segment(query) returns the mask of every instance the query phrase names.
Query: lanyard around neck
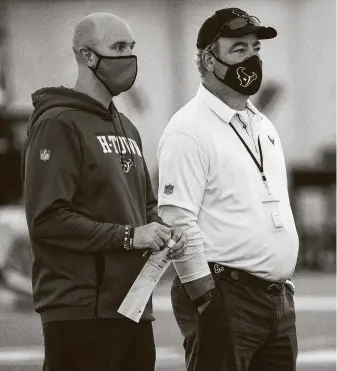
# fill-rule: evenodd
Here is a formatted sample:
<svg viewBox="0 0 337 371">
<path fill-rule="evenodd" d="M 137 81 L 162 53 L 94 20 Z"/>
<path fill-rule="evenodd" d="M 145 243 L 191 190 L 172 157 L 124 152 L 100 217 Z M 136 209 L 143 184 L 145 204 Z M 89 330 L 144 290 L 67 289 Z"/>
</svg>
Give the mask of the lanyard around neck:
<svg viewBox="0 0 337 371">
<path fill-rule="evenodd" d="M 263 162 L 263 154 L 261 145 L 259 136 L 258 139 L 258 144 L 260 156 L 260 164 L 257 160 L 248 146 L 237 130 L 235 128 L 231 122 L 229 122 L 229 124 L 232 128 L 244 146 L 250 155 L 254 162 L 258 168 L 261 174 L 263 182 L 266 183 L 267 181 L 267 179 L 264 173 Z"/>
</svg>

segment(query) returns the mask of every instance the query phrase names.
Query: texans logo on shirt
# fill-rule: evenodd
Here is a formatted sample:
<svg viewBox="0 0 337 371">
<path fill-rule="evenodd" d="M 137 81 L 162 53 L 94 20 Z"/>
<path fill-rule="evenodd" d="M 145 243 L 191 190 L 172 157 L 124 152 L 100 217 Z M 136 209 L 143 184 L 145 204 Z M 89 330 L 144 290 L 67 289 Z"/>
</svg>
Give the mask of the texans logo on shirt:
<svg viewBox="0 0 337 371">
<path fill-rule="evenodd" d="M 214 271 L 216 274 L 220 274 L 223 270 L 224 272 L 224 267 L 221 266 L 217 264 L 214 264 Z"/>
<path fill-rule="evenodd" d="M 237 70 L 237 75 L 240 82 L 240 85 L 244 87 L 248 87 L 253 81 L 257 79 L 257 74 L 253 72 L 252 75 L 248 75 L 245 71 L 244 73 L 245 68 L 243 67 L 238 67 Z"/>
<path fill-rule="evenodd" d="M 124 160 L 121 162 L 123 171 L 126 173 L 128 173 L 134 164 L 132 160 L 133 159 L 128 159 L 130 160 Z"/>
</svg>

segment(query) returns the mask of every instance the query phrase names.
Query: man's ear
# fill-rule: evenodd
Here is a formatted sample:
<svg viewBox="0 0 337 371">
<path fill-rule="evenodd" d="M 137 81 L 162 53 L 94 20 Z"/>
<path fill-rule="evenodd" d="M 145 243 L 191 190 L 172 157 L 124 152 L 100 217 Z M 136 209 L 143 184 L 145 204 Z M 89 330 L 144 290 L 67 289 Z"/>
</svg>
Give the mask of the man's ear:
<svg viewBox="0 0 337 371">
<path fill-rule="evenodd" d="M 86 48 L 81 48 L 79 51 L 79 53 L 83 61 L 88 67 L 95 68 L 96 65 L 98 61 L 98 57 L 95 54 L 95 53 L 90 50 Z"/>
<path fill-rule="evenodd" d="M 204 65 L 207 70 L 208 71 L 213 72 L 215 67 L 215 58 L 211 55 L 209 51 L 205 50 L 202 55 L 202 61 Z"/>
</svg>

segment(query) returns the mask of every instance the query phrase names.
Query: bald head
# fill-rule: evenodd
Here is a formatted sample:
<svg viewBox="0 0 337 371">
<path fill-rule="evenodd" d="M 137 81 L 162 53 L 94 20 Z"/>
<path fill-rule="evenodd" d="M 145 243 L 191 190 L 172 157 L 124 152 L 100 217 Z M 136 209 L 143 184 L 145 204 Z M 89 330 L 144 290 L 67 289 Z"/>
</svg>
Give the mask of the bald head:
<svg viewBox="0 0 337 371">
<path fill-rule="evenodd" d="M 120 18 L 112 14 L 98 12 L 100 13 L 93 13 L 83 18 L 75 27 L 73 39 L 73 48 L 78 62 L 82 62 L 82 58 L 80 56 L 80 52 L 82 48 L 89 48 L 103 55 L 115 55 L 111 54 L 115 49 L 118 50 L 123 43 L 129 45 L 134 44 L 134 40 L 132 32 L 127 23 Z"/>
</svg>

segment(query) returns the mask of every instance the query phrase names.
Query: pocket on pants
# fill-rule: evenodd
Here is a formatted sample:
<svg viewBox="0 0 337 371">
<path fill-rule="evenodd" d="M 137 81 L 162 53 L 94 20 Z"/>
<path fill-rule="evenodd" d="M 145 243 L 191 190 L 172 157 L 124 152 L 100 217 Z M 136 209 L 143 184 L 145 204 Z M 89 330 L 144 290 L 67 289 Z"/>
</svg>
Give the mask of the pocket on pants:
<svg viewBox="0 0 337 371">
<path fill-rule="evenodd" d="M 197 310 L 185 290 L 182 284 L 179 286 L 172 285 L 171 290 L 171 300 L 173 311 L 175 318 L 180 330 L 184 337 L 188 337 L 196 331 L 198 318 L 197 314 Z"/>
</svg>

